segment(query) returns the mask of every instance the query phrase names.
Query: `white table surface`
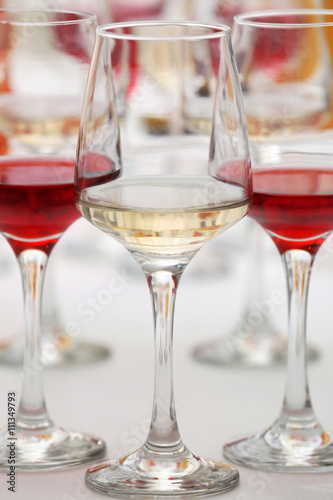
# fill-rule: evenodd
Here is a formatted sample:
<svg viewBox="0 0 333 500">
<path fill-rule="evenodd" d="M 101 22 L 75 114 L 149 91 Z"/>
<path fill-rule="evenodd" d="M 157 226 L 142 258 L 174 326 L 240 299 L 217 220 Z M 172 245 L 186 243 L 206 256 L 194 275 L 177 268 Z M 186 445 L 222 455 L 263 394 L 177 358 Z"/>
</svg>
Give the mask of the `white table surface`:
<svg viewBox="0 0 333 500">
<path fill-rule="evenodd" d="M 151 304 L 145 279 L 128 253 L 116 243 L 81 220 L 68 231 L 56 248 L 50 262 L 55 278 L 53 282 L 63 325 L 76 322 L 81 333 L 77 338 L 109 346 L 113 354 L 109 359 L 95 364 L 46 369 L 44 373 L 46 397 L 50 413 L 56 424 L 100 436 L 107 442 L 107 456 L 111 458 L 121 457 L 139 446 L 145 438 L 150 419 L 153 387 L 153 342 Z M 195 345 L 229 330 L 240 316 L 246 288 L 246 271 L 249 261 L 243 229 L 240 224 L 202 249 L 185 272 L 179 288 L 175 317 L 174 370 L 177 416 L 183 440 L 192 451 L 207 458 L 222 461 L 222 445 L 232 437 L 264 428 L 270 425 L 278 415 L 283 397 L 285 378 L 285 368 L 248 369 L 226 368 L 198 363 L 190 355 Z M 333 258 L 331 249 L 321 249 L 319 264 L 313 272 L 309 301 L 308 338 L 320 350 L 320 359 L 309 366 L 310 385 L 315 409 L 322 423 L 333 430 L 333 397 L 332 388 L 333 366 Z M 333 498 L 333 473 L 315 474 L 270 474 L 239 467 L 241 480 L 238 488 L 215 497 L 227 500 L 329 500 Z M 4 473 L 0 475 L 0 498 L 20 500 L 98 500 L 106 497 L 85 486 L 84 475 L 87 465 L 56 472 L 32 473 L 17 473 L 16 493 L 7 492 Z M 1 340 L 23 328 L 20 280 L 15 260 L 5 242 L 1 241 L 0 248 L 0 297 L 2 312 Z M 78 311 L 86 310 L 88 298 L 97 297 L 117 271 L 123 273 L 124 269 L 131 278 L 113 298 L 109 305 L 101 307 L 91 322 L 87 323 L 88 315 L 79 317 Z M 0 366 L 0 415 L 5 424 L 7 391 L 13 389 L 20 393 L 20 368 Z M 266 265 L 267 293 L 274 288 L 285 289 L 280 258 L 268 239 Z M 282 330 L 286 328 L 286 304 L 276 307 L 273 320 Z M 47 277 L 46 290 L 52 288 Z"/>
</svg>

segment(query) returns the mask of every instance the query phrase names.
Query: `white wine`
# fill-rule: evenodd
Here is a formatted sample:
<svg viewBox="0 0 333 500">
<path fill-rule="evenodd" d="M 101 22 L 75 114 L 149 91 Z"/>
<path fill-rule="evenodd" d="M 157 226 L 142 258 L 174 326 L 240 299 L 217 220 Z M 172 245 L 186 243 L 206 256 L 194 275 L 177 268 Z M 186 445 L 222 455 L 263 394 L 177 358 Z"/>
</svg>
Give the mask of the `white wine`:
<svg viewBox="0 0 333 500">
<path fill-rule="evenodd" d="M 222 182 L 208 176 L 154 176 L 148 176 L 122 178 L 104 185 L 89 187 L 83 191 L 78 206 L 83 216 L 98 228 L 109 234 L 130 250 L 142 253 L 172 255 L 197 251 L 203 244 L 237 222 L 248 212 L 249 200 L 244 188 Z"/>
</svg>

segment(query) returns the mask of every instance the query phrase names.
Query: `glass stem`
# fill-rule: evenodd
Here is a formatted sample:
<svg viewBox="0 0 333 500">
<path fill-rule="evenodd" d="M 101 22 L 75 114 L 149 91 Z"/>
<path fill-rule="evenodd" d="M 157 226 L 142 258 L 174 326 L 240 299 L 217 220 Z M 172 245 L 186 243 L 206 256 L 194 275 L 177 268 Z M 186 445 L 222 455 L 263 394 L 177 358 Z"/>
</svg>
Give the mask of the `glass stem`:
<svg viewBox="0 0 333 500">
<path fill-rule="evenodd" d="M 179 451 L 184 447 L 178 429 L 176 417 L 174 398 L 173 383 L 172 351 L 173 337 L 173 322 L 175 298 L 180 276 L 180 274 L 176 275 L 169 271 L 160 270 L 162 271 L 155 271 L 150 274 L 146 275 L 151 295 L 154 315 L 155 349 L 155 376 L 154 397 L 151 426 L 147 439 L 146 445 L 150 450 L 158 452 L 164 451 L 169 452 Z"/>
<path fill-rule="evenodd" d="M 318 424 L 312 408 L 309 391 L 307 375 L 306 327 L 306 314 L 309 282 L 313 258 L 308 252 L 301 250 L 293 250 L 283 253 L 283 260 L 287 274 L 289 309 L 289 328 L 287 374 L 285 398 L 278 425 L 283 428 L 285 432 L 284 439 L 294 440 L 297 445 L 297 432 L 300 439 L 304 440 L 303 432 L 312 430 L 320 436 L 323 431 Z"/>
<path fill-rule="evenodd" d="M 44 396 L 42 376 L 41 347 L 41 304 L 43 281 L 47 259 L 47 255 L 43 252 L 39 250 L 26 250 L 21 253 L 18 260 L 20 265 L 23 284 L 24 300 L 24 310 L 26 330 L 26 336 L 24 352 L 23 371 L 23 383 L 17 422 L 18 427 L 29 429 L 44 429 L 52 424 L 47 411 Z"/>
</svg>

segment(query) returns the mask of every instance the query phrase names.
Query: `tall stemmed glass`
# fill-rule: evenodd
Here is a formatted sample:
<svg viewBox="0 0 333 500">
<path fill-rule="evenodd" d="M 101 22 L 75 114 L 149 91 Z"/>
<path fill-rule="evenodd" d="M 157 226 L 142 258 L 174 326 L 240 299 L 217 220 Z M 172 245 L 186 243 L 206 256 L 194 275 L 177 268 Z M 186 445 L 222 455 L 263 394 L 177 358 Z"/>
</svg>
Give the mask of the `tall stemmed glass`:
<svg viewBox="0 0 333 500">
<path fill-rule="evenodd" d="M 102 440 L 57 427 L 48 415 L 43 391 L 40 334 L 40 316 L 43 279 L 48 256 L 61 235 L 78 217 L 74 201 L 74 173 L 78 123 L 80 119 L 85 85 L 95 38 L 96 17 L 91 14 L 66 11 L 0 10 L 1 65 L 0 120 L 0 129 L 6 141 L 6 150 L 0 158 L 0 229 L 15 253 L 22 273 L 26 330 L 26 340 L 23 371 L 24 377 L 19 407 L 16 415 L 11 416 L 10 429 L 2 429 L 0 436 L 0 469 L 8 469 L 8 437 L 15 435 L 15 467 L 26 470 L 52 469 L 74 465 L 87 461 L 104 450 L 105 446 Z"/>
<path fill-rule="evenodd" d="M 312 408 L 309 392 L 306 365 L 306 315 L 308 288 L 312 264 L 318 250 L 333 228 L 333 151 L 332 90 L 333 86 L 331 49 L 333 37 L 333 10 L 290 10 L 251 13 L 236 16 L 233 31 L 233 41 L 243 92 L 252 147 L 254 196 L 250 214 L 271 236 L 281 255 L 286 271 L 289 301 L 289 335 L 286 392 L 280 416 L 272 426 L 263 432 L 227 444 L 224 448 L 225 456 L 236 463 L 263 470 L 304 472 L 331 471 L 333 467 L 333 437 L 327 433 L 317 419 Z"/>
<path fill-rule="evenodd" d="M 153 305 L 155 332 L 155 388 L 151 426 L 146 442 L 140 449 L 116 463 L 99 464 L 87 471 L 86 478 L 89 485 L 106 493 L 121 495 L 165 494 L 169 495 L 208 494 L 229 489 L 238 482 L 238 472 L 229 466 L 200 458 L 190 452 L 181 440 L 176 419 L 172 375 L 172 330 L 174 303 L 180 278 L 187 265 L 199 249 L 209 240 L 231 226 L 247 213 L 251 196 L 250 164 L 246 128 L 238 81 L 232 53 L 229 28 L 187 23 L 143 22 L 111 25 L 98 28 L 97 37 L 87 88 L 80 129 L 75 187 L 76 202 L 83 216 L 94 225 L 117 240 L 127 248 L 142 269 L 147 279 Z M 211 142 L 206 129 L 210 129 L 215 112 Z"/>
</svg>

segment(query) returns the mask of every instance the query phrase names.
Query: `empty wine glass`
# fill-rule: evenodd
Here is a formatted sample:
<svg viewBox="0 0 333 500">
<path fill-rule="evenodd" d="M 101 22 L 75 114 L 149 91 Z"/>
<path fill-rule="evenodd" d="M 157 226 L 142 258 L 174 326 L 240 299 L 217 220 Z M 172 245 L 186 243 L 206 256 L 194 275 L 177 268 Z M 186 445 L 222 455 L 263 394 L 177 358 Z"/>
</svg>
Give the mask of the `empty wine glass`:
<svg viewBox="0 0 333 500">
<path fill-rule="evenodd" d="M 229 330 L 225 330 L 218 336 L 200 343 L 193 348 L 193 357 L 201 362 L 223 366 L 251 367 L 266 367 L 283 364 L 286 360 L 287 338 L 279 332 L 272 318 L 274 314 L 274 306 L 270 299 L 267 284 L 267 275 L 271 275 L 269 271 L 270 267 L 274 262 L 273 257 L 267 246 L 267 236 L 262 228 L 248 217 L 245 226 L 241 235 L 245 245 L 236 249 L 244 260 L 246 247 L 248 265 L 246 266 L 244 299 L 240 310 L 240 314 L 235 318 L 234 323 Z M 310 354 L 316 352 L 311 349 Z M 215 252 L 219 251 L 218 247 Z"/>
<path fill-rule="evenodd" d="M 5 5 L 2 7 L 11 8 L 39 9 L 40 10 L 50 8 L 48 9 L 59 7 L 60 5 L 68 10 L 93 13 L 96 15 L 98 24 L 102 24 L 111 21 L 111 4 L 110 0 L 55 0 L 53 3 L 48 0 L 5 0 Z"/>
<path fill-rule="evenodd" d="M 225 445 L 224 454 L 233 462 L 254 468 L 282 472 L 324 472 L 333 470 L 333 447 L 332 436 L 326 432 L 315 416 L 310 399 L 306 365 L 306 319 L 308 288 L 313 261 L 318 250 L 333 229 L 333 148 L 332 95 L 333 82 L 332 67 L 333 10 L 297 10 L 258 12 L 236 16 L 233 31 L 233 44 L 241 81 L 252 147 L 254 195 L 250 214 L 270 235 L 282 257 L 287 279 L 289 306 L 289 333 L 286 392 L 280 416 L 272 426 L 256 435 L 238 439 Z"/>
<path fill-rule="evenodd" d="M 66 325 L 62 311 L 61 295 L 63 291 L 57 286 L 56 277 L 58 271 L 62 264 L 61 257 L 72 252 L 71 248 L 65 248 L 62 255 L 56 257 L 53 253 L 51 261 L 47 266 L 42 293 L 43 297 L 42 303 L 41 320 L 41 361 L 44 367 L 60 367 L 86 364 L 107 359 L 110 355 L 110 348 L 104 344 L 91 341 L 84 331 L 72 330 L 70 325 Z M 15 332 L 7 332 L 6 340 L 0 347 L 0 365 L 22 366 L 23 359 L 25 338 L 24 331 L 19 330 Z M 76 243 L 83 250 L 84 246 L 88 247 L 85 237 L 85 231 L 78 234 L 84 238 L 78 239 L 76 234 Z M 94 241 L 93 246 L 96 251 L 98 242 Z M 81 265 L 85 265 L 84 258 Z"/>
<path fill-rule="evenodd" d="M 40 334 L 41 294 L 45 269 L 50 252 L 62 234 L 79 217 L 74 202 L 74 173 L 78 123 L 81 111 L 86 80 L 95 39 L 96 16 L 92 14 L 53 10 L 14 10 L 0 10 L 1 66 L 0 129 L 6 140 L 6 150 L 0 158 L 0 230 L 11 246 L 18 260 L 23 282 L 26 335 L 23 372 L 24 377 L 18 412 L 11 417 L 10 428 L 2 429 L 0 436 L 0 469 L 8 470 L 8 438 L 15 436 L 15 467 L 24 470 L 58 469 L 85 462 L 104 451 L 105 446 L 102 440 L 55 426 L 48 414 L 43 391 Z"/>
<path fill-rule="evenodd" d="M 155 387 L 151 427 L 146 441 L 141 448 L 120 461 L 100 464 L 87 470 L 86 479 L 90 486 L 105 493 L 119 495 L 205 495 L 229 489 L 238 482 L 238 472 L 230 466 L 203 459 L 191 453 L 183 443 L 177 425 L 173 392 L 172 369 L 172 327 L 175 296 L 182 273 L 197 251 L 209 240 L 237 222 L 247 213 L 251 197 L 250 164 L 246 128 L 237 74 L 232 53 L 229 27 L 187 23 L 135 22 L 99 27 L 86 93 L 79 136 L 75 189 L 77 205 L 83 216 L 95 226 L 117 240 L 130 252 L 145 274 L 152 298 L 155 329 Z M 212 130 L 211 140 L 206 129 Z"/>
</svg>

